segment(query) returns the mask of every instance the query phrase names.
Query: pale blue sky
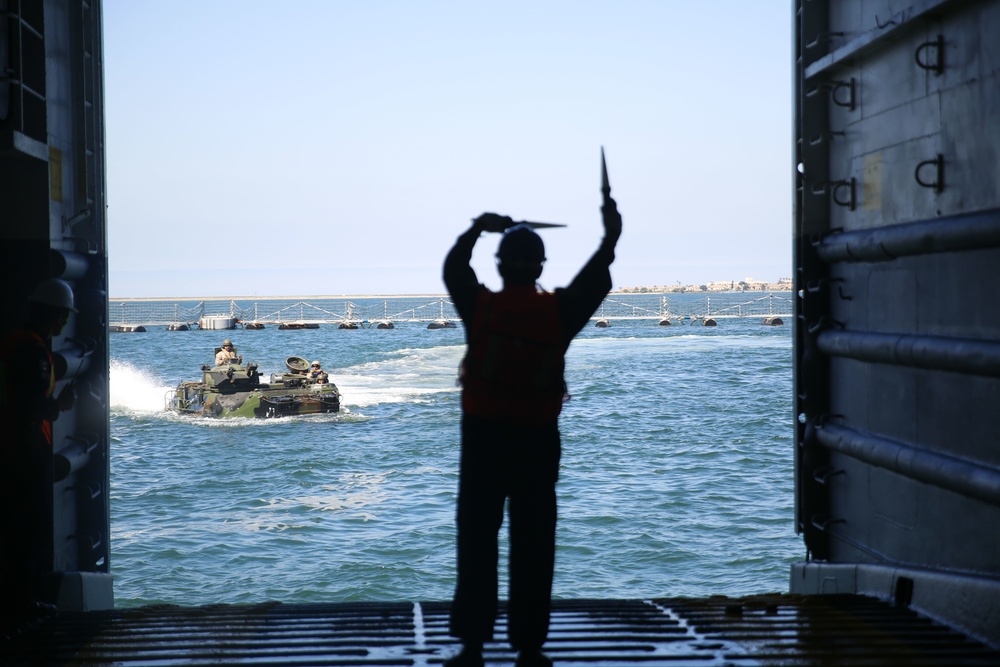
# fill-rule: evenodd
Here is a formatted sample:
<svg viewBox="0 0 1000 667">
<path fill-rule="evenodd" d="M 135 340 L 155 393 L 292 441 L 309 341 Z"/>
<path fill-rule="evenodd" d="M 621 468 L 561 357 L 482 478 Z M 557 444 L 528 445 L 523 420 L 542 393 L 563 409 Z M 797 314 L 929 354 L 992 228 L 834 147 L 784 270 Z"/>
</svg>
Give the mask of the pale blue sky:
<svg viewBox="0 0 1000 667">
<path fill-rule="evenodd" d="M 792 202 L 791 5 L 787 2 L 646 0 L 602 1 L 412 1 L 104 0 L 104 32 L 110 291 L 112 297 L 333 295 L 442 293 L 441 263 L 456 236 L 483 210 L 523 219 L 568 223 L 570 228 L 544 232 L 549 260 L 540 282 L 546 288 L 565 285 L 594 250 L 600 240 L 600 147 L 605 147 L 612 188 L 625 222 L 613 274 L 615 287 L 790 277 Z M 492 259 L 498 238 L 483 236 L 473 261 L 481 280 L 499 287 Z"/>
</svg>

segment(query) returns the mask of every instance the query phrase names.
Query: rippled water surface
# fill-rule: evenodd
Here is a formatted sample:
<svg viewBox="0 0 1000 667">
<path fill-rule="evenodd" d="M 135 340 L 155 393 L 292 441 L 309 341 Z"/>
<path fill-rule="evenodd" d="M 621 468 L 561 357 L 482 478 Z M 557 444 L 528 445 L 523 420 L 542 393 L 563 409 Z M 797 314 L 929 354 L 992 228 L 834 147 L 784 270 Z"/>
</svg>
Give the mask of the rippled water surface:
<svg viewBox="0 0 1000 667">
<path fill-rule="evenodd" d="M 465 347 L 462 328 L 431 330 L 413 321 L 391 330 L 340 329 L 169 332 L 159 326 L 144 333 L 112 334 L 112 567 L 117 605 L 374 600 L 450 599 L 454 582 L 454 507 L 457 484 L 459 395 L 454 376 Z M 589 327 L 573 343 L 566 361 L 571 398 L 561 420 L 563 439 L 555 594 L 559 597 L 635 597 L 755 593 L 786 590 L 790 563 L 805 554 L 793 527 L 791 327 L 764 327 L 758 318 L 732 318 L 712 328 L 691 324 L 660 327 L 655 320 L 621 320 L 608 329 Z M 180 381 L 195 379 L 223 337 L 231 337 L 246 360 L 258 363 L 264 376 L 283 370 L 286 356 L 321 359 L 345 397 L 341 414 L 265 420 L 218 420 L 183 417 L 164 411 L 164 395 Z"/>
</svg>

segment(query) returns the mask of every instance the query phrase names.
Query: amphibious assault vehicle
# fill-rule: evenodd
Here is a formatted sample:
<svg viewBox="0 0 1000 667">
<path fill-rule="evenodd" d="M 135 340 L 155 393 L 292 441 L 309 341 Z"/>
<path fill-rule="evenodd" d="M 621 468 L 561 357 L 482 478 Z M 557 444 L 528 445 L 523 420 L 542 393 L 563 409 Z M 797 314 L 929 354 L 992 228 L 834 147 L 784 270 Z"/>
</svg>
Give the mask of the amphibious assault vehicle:
<svg viewBox="0 0 1000 667">
<path fill-rule="evenodd" d="M 309 366 L 305 359 L 293 356 L 286 359 L 287 373 L 271 374 L 268 382 L 262 383 L 256 364 L 228 364 L 220 366 L 202 366 L 203 380 L 182 382 L 166 395 L 166 409 L 180 413 L 209 417 L 232 417 L 265 418 L 295 415 L 339 412 L 341 395 L 335 384 L 328 381 L 317 381 L 306 376 Z"/>
</svg>

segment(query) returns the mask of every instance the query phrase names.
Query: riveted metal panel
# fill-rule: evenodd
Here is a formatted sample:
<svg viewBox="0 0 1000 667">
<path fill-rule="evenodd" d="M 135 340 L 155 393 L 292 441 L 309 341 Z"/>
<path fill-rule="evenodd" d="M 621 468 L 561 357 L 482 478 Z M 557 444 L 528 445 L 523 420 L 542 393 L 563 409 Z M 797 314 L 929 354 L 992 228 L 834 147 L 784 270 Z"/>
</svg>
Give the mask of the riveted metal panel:
<svg viewBox="0 0 1000 667">
<path fill-rule="evenodd" d="M 61 412 L 53 427 L 53 452 L 58 474 L 37 481 L 52 493 L 51 516 L 38 516 L 47 536 L 41 568 L 50 574 L 47 581 L 36 584 L 35 598 L 78 609 L 111 605 L 109 529 L 109 403 L 103 89 L 100 0 L 49 0 L 33 2 L 0 2 L 4 18 L 5 112 L 0 119 L 0 232 L 0 271 L 9 307 L 0 328 L 3 335 L 20 325 L 26 313 L 26 297 L 42 279 L 54 277 L 67 281 L 73 289 L 77 311 L 51 345 L 60 393 L 72 384 L 78 396 L 74 409 Z M 23 573 L 7 571 L 0 576 L 19 577 Z"/>
<path fill-rule="evenodd" d="M 994 230 L 1000 222 L 1000 23 L 1000 2 L 923 1 L 899 2 L 844 1 L 828 5 L 796 2 L 800 31 L 828 35 L 820 55 L 799 56 L 797 142 L 806 145 L 808 134 L 825 133 L 831 138 L 819 150 L 805 151 L 796 191 L 796 268 L 800 333 L 796 338 L 797 472 L 797 522 L 814 564 L 836 569 L 843 564 L 898 566 L 995 585 L 1000 576 L 1000 430 L 1000 308 L 1000 246 Z M 945 617 L 965 605 L 968 595 L 957 592 L 922 599 Z M 1000 642 L 1000 627 L 974 629 Z M 822 576 L 800 589 L 826 586 Z M 822 98 L 825 110 L 807 99 Z"/>
</svg>

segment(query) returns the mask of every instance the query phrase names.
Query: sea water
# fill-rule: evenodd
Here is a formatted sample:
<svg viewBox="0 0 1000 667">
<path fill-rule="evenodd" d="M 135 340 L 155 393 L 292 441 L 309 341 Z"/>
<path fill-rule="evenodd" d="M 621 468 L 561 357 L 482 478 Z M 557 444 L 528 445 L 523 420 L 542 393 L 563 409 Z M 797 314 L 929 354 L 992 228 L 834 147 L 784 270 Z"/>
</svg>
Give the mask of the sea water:
<svg viewBox="0 0 1000 667">
<path fill-rule="evenodd" d="M 455 526 L 460 406 L 456 375 L 464 349 L 463 328 L 429 330 L 425 322 L 398 322 L 395 329 L 342 330 L 331 325 L 302 330 L 171 331 L 153 326 L 144 333 L 111 334 L 111 563 L 117 605 L 384 600 L 447 600 L 455 581 Z M 787 590 L 790 564 L 806 555 L 793 526 L 792 327 L 763 325 L 758 317 L 720 318 L 715 328 L 693 320 L 660 327 L 656 319 L 615 320 L 608 329 L 587 325 L 567 353 L 567 380 L 572 397 L 562 413 L 563 453 L 558 486 L 559 514 L 554 595 L 561 598 L 738 595 Z M 165 411 L 164 398 L 179 381 L 197 379 L 223 338 L 231 338 L 246 362 L 257 363 L 263 376 L 284 371 L 289 355 L 320 360 L 343 394 L 341 413 L 265 420 L 192 418 Z M 505 578 L 507 539 L 501 530 L 501 576 Z"/>
</svg>

